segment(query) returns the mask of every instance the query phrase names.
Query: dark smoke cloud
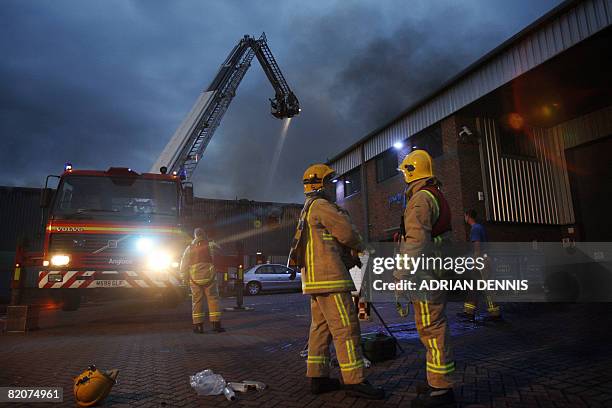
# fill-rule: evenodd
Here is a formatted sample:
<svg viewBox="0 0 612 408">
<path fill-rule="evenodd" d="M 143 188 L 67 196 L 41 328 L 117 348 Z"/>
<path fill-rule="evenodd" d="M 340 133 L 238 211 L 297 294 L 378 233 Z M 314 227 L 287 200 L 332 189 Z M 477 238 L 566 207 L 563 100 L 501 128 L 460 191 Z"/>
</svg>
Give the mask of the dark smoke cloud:
<svg viewBox="0 0 612 408">
<path fill-rule="evenodd" d="M 273 152 L 283 123 L 270 116 L 267 98 L 274 94 L 259 66 L 254 62 L 196 172 L 194 182 L 198 196 L 226 198 L 243 197 L 265 201 L 301 201 L 301 174 L 308 164 L 331 157 L 436 88 L 442 82 L 555 5 L 557 1 L 469 2 L 343 2 L 314 1 L 298 5 L 293 2 L 112 1 L 98 2 L 64 1 L 4 1 L 0 15 L 0 49 L 4 50 L 0 65 L 0 185 L 39 186 L 47 173 L 57 173 L 67 159 L 80 168 L 103 168 L 119 164 L 147 172 L 201 90 L 209 83 L 225 56 L 242 35 L 266 32 L 271 47 L 287 79 L 302 103 L 303 113 L 292 121 L 276 173 L 268 180 Z"/>
</svg>

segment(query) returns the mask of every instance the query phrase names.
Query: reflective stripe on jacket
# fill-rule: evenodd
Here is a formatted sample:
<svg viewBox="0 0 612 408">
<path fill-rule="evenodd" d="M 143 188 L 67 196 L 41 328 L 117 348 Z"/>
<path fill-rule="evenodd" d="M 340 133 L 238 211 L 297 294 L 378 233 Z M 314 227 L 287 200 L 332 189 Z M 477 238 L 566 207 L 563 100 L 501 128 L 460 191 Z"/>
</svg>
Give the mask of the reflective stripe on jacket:
<svg viewBox="0 0 612 408">
<path fill-rule="evenodd" d="M 305 216 L 303 237 L 300 241 L 299 250 L 303 254 L 300 258 L 304 260 L 304 266 L 302 274 L 302 288 L 304 294 L 315 294 L 350 291 L 355 290 L 354 284 L 341 257 L 343 246 L 359 251 L 363 250 L 364 246 L 361 236 L 345 211 L 336 205 L 323 198 L 317 198 L 310 205 Z"/>
<path fill-rule="evenodd" d="M 204 286 L 209 284 L 215 280 L 216 275 L 212 259 L 209 242 L 204 239 L 194 239 L 190 245 L 184 250 L 180 268 L 182 273 L 189 272 L 189 279 L 191 283 Z"/>
<path fill-rule="evenodd" d="M 414 182 L 407 194 L 409 198 L 404 213 L 404 225 L 405 233 L 400 245 L 400 252 L 412 257 L 419 257 L 432 247 L 426 248 L 433 243 L 437 245 L 441 244 L 445 234 L 437 235 L 434 240 L 432 233 L 433 225 L 437 222 L 440 215 L 440 207 L 435 196 L 423 186 L 435 184 L 435 179 L 424 179 Z M 399 279 L 405 278 L 410 273 L 407 271 L 396 271 L 395 276 Z"/>
</svg>

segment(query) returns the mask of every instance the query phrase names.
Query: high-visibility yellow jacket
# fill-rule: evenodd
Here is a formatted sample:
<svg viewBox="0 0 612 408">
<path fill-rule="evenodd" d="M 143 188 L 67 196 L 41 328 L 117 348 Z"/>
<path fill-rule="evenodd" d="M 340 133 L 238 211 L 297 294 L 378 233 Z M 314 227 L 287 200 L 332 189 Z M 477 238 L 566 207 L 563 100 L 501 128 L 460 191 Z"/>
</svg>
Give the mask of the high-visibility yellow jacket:
<svg viewBox="0 0 612 408">
<path fill-rule="evenodd" d="M 418 257 L 431 251 L 438 242 L 432 242 L 432 229 L 438 218 L 440 213 L 440 208 L 436 198 L 428 191 L 421 188 L 428 184 L 437 185 L 435 178 L 429 178 L 415 181 L 406 193 L 407 197 L 407 204 L 403 216 L 405 234 L 400 243 L 400 253 L 408 255 L 412 257 Z M 406 278 L 410 271 L 395 271 L 395 277 L 399 279 Z M 444 239 L 449 235 L 445 232 Z"/>
<path fill-rule="evenodd" d="M 298 249 L 301 253 L 301 257 L 304 261 L 304 267 L 302 271 L 302 289 L 304 294 L 315 294 L 352 291 L 355 287 L 350 275 L 342 259 L 343 246 L 347 247 L 356 251 L 363 251 L 365 247 L 361 236 L 350 220 L 348 213 L 335 204 L 323 198 L 317 198 L 310 204 L 305 217 L 303 236 Z"/>
<path fill-rule="evenodd" d="M 205 286 L 213 282 L 216 276 L 212 259 L 212 247 L 211 243 L 204 239 L 194 239 L 190 245 L 185 250 L 181 260 L 180 269 L 182 273 L 189 272 L 189 283 L 199 285 Z"/>
</svg>

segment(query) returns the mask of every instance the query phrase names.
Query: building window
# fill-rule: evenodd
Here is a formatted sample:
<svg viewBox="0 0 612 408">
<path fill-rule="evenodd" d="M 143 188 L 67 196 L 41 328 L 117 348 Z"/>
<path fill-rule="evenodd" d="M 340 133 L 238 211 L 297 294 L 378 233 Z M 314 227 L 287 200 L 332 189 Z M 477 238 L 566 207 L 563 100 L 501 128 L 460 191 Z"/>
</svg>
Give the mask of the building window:
<svg viewBox="0 0 612 408">
<path fill-rule="evenodd" d="M 390 178 L 398 174 L 398 156 L 397 151 L 394 147 L 377 156 L 376 159 L 376 170 L 377 182 L 381 182 Z"/>
<path fill-rule="evenodd" d="M 443 154 L 442 141 L 442 131 L 441 126 L 439 124 L 429 127 L 409 138 L 405 144 L 408 148 L 408 153 L 414 149 L 421 149 L 427 151 L 433 159 Z"/>
<path fill-rule="evenodd" d="M 533 135 L 524 129 L 519 129 L 517 130 L 502 124 L 499 127 L 499 135 L 500 151 L 502 155 L 524 158 L 537 159 L 536 148 Z"/>
<path fill-rule="evenodd" d="M 360 169 L 361 168 L 357 167 L 344 175 L 341 180 L 344 184 L 344 197 L 348 197 L 361 191 L 361 184 Z"/>
</svg>

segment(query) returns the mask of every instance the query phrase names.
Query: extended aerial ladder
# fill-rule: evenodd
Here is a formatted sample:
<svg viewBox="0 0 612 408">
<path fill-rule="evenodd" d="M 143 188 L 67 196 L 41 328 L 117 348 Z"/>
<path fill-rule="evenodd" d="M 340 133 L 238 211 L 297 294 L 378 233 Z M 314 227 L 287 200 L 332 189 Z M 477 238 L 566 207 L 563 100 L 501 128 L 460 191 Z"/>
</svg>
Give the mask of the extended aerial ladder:
<svg viewBox="0 0 612 408">
<path fill-rule="evenodd" d="M 182 122 L 152 167 L 151 172 L 165 172 L 179 174 L 184 180 L 189 180 L 228 107 L 235 95 L 238 87 L 255 56 L 258 60 L 275 91 L 274 99 L 270 99 L 272 115 L 280 119 L 291 118 L 300 112 L 299 102 L 287 83 L 267 44 L 265 32 L 258 39 L 245 35 L 230 53 L 210 85 L 198 98 L 188 115 Z"/>
</svg>

